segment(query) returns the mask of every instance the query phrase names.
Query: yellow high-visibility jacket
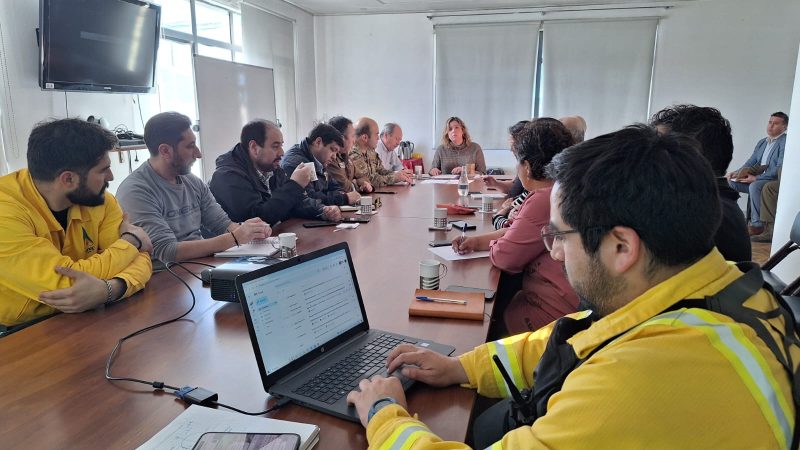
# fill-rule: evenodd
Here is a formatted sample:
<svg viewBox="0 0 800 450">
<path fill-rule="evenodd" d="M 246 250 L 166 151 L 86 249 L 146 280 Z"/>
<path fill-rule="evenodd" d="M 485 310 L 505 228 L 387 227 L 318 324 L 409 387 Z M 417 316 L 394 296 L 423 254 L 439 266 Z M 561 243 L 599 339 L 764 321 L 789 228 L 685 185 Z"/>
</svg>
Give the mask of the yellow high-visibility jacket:
<svg viewBox="0 0 800 450">
<path fill-rule="evenodd" d="M 584 358 L 603 342 L 624 333 L 599 350 L 567 377 L 562 389 L 549 399 L 547 413 L 531 425 L 512 430 L 491 447 L 495 449 L 545 448 L 683 449 L 696 448 L 789 449 L 795 421 L 790 379 L 773 354 L 751 328 L 722 315 L 696 308 L 660 313 L 682 299 L 695 299 L 714 294 L 743 274 L 714 249 L 701 260 L 669 279 L 653 287 L 627 305 L 598 321 L 569 340 L 579 358 Z M 509 397 L 507 386 L 490 358 L 497 353 L 519 389 L 530 387 L 534 369 L 543 351 L 552 328 L 551 324 L 546 328 L 482 345 L 459 358 L 469 377 L 469 386 L 488 397 Z M 368 424 L 367 435 L 371 448 L 427 448 L 438 449 L 465 448 L 463 444 L 442 441 L 420 421 L 413 418 L 400 406 L 390 405 L 380 410 Z M 775 309 L 774 299 L 763 289 L 744 304 L 759 311 Z M 793 346 L 790 351 L 795 370 L 800 362 L 800 348 Z M 783 330 L 783 318 L 770 319 Z M 585 316 L 585 311 L 570 315 L 577 318 Z M 781 337 L 770 329 L 778 343 Z"/>
<path fill-rule="evenodd" d="M 69 287 L 73 282 L 71 278 L 60 275 L 54 270 L 57 265 L 85 272 L 102 279 L 121 278 L 127 283 L 126 297 L 142 289 L 153 273 L 149 254 L 138 251 L 135 246 L 119 238 L 119 227 L 122 221 L 122 210 L 113 195 L 106 193 L 104 204 L 96 207 L 72 206 L 68 214 L 68 226 L 66 232 L 55 218 L 35 186 L 27 168 L 0 177 L 0 324 L 10 326 L 22 323 L 56 312 L 54 308 L 37 301 L 41 292 Z"/>
</svg>

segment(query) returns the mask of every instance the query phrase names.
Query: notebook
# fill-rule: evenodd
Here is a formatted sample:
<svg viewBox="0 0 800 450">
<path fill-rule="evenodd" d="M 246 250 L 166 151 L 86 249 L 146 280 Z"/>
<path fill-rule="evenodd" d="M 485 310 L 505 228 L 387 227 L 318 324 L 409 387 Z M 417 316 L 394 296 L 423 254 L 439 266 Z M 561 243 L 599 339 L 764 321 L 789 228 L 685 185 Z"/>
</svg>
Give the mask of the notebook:
<svg viewBox="0 0 800 450">
<path fill-rule="evenodd" d="M 252 417 L 227 411 L 208 408 L 197 405 L 192 405 L 149 440 L 140 446 L 138 450 L 190 449 L 204 432 L 237 432 L 260 433 L 291 433 L 299 435 L 301 439 L 300 450 L 306 450 L 314 447 L 319 440 L 319 427 L 315 425 L 258 417 Z"/>
<path fill-rule="evenodd" d="M 420 316 L 450 318 L 476 320 L 483 321 L 484 317 L 484 309 L 485 297 L 483 293 L 477 292 L 457 292 L 433 290 L 416 289 L 414 296 L 411 301 L 409 309 L 409 316 Z M 422 301 L 417 299 L 416 296 L 423 296 L 456 300 L 463 300 L 467 301 L 467 305 Z"/>
<path fill-rule="evenodd" d="M 230 257 L 253 256 L 271 256 L 277 252 L 277 249 L 270 243 L 278 238 L 267 238 L 269 239 L 255 240 L 238 246 L 234 246 L 222 252 L 213 253 L 215 257 Z"/>
<path fill-rule="evenodd" d="M 370 328 L 348 246 L 345 241 L 326 248 L 238 276 L 235 281 L 238 296 L 242 306 L 264 389 L 274 396 L 288 398 L 294 402 L 354 422 L 359 421 L 355 408 L 346 403 L 346 394 L 357 387 L 360 380 L 376 374 L 385 374 L 386 355 L 400 343 L 408 343 L 449 355 L 456 349 L 438 343 Z M 398 376 L 406 389 L 414 383 L 396 372 L 392 375 Z"/>
</svg>

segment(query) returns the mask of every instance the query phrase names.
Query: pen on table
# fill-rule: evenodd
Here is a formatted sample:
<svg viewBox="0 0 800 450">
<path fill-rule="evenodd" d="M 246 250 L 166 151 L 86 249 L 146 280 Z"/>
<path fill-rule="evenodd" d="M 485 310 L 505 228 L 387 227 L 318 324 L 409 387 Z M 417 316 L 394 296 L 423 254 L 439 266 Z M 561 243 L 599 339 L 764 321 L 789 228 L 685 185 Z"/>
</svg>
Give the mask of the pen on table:
<svg viewBox="0 0 800 450">
<path fill-rule="evenodd" d="M 465 238 L 466 225 L 462 228 L 459 242 L 459 249 L 460 251 L 460 247 L 463 243 Z"/>
<path fill-rule="evenodd" d="M 416 296 L 416 299 L 422 301 L 441 303 L 450 303 L 454 304 L 467 305 L 467 301 L 463 300 L 459 300 L 440 298 L 436 297 L 420 296 Z"/>
</svg>

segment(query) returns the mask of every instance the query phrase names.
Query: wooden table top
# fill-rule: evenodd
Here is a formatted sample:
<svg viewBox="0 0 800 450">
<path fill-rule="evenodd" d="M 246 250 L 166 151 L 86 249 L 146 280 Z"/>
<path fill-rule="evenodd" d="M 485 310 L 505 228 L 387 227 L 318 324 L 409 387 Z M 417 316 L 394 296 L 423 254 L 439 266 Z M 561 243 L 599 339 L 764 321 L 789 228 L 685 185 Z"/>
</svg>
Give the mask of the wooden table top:
<svg viewBox="0 0 800 450">
<path fill-rule="evenodd" d="M 187 408 L 174 396 L 135 383 L 106 381 L 103 376 L 106 359 L 118 338 L 148 325 L 177 316 L 189 308 L 193 300 L 185 286 L 167 272 L 156 273 L 143 291 L 120 304 L 80 314 L 57 316 L 0 340 L 0 443 L 10 448 L 133 448 L 145 442 Z M 454 345 L 458 355 L 479 345 L 486 339 L 489 322 L 411 317 L 406 313 L 418 280 L 418 260 L 432 258 L 427 242 L 433 238 L 455 237 L 460 232 L 430 232 L 434 202 L 456 202 L 455 185 L 421 185 L 385 188 L 397 194 L 381 194 L 383 206 L 370 222 L 355 229 L 334 232 L 332 227 L 305 229 L 297 219 L 279 225 L 274 232 L 294 231 L 298 234 L 298 251 L 303 253 L 347 240 L 352 254 L 371 327 Z M 113 375 L 162 381 L 174 386 L 200 386 L 218 393 L 222 402 L 251 412 L 265 409 L 273 403 L 262 386 L 240 305 L 211 300 L 208 288 L 177 266 L 173 270 L 192 288 L 197 302 L 187 318 L 125 341 L 113 367 Z M 419 384 L 408 392 L 409 408 L 445 439 L 464 440 L 475 392 L 457 387 L 435 389 Z M 298 406 L 288 405 L 268 417 L 318 424 L 321 429 L 319 448 L 366 448 L 366 438 L 362 426 Z M 445 263 L 449 269 L 441 287 L 453 284 L 495 289 L 499 275 L 486 258 Z M 490 215 L 466 216 L 479 232 L 491 230 Z M 203 266 L 187 265 L 190 270 L 199 273 Z M 486 314 L 491 315 L 493 303 L 486 303 Z M 206 262 L 218 264 L 225 260 L 208 258 Z M 480 190 L 475 183 L 470 190 Z"/>
</svg>

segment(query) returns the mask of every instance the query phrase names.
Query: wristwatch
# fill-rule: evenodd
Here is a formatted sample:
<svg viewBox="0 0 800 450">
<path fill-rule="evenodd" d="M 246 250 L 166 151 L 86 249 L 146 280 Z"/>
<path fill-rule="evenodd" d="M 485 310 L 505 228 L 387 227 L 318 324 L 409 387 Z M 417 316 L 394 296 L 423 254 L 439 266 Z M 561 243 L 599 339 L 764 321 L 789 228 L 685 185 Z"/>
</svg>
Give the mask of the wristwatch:
<svg viewBox="0 0 800 450">
<path fill-rule="evenodd" d="M 372 419 L 372 418 L 380 409 L 391 404 L 395 404 L 398 402 L 394 398 L 390 397 L 384 397 L 375 401 L 372 405 L 368 413 L 367 423 Z"/>
</svg>

